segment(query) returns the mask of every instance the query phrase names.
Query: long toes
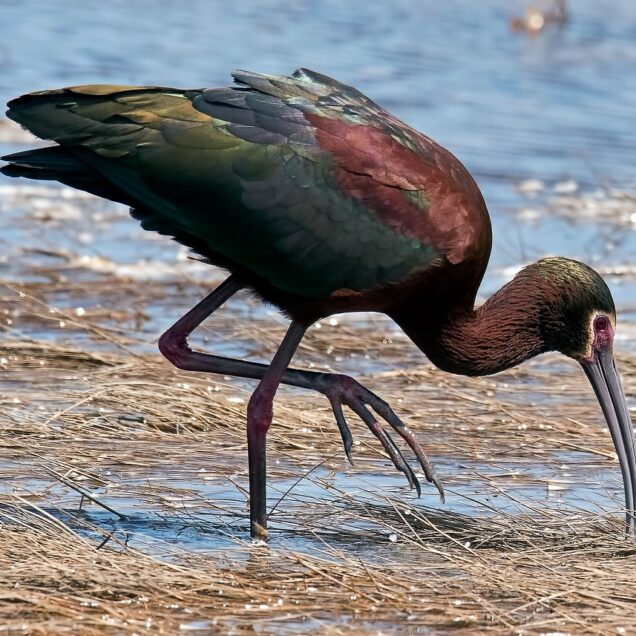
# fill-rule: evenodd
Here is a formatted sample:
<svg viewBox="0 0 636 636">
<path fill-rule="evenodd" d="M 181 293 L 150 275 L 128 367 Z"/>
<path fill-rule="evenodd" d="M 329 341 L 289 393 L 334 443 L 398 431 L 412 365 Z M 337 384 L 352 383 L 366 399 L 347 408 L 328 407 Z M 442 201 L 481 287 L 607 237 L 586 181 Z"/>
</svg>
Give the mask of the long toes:
<svg viewBox="0 0 636 636">
<path fill-rule="evenodd" d="M 334 400 L 330 400 L 330 401 L 337 425 L 341 435 L 345 452 L 349 462 L 353 466 L 355 465 L 351 453 L 353 445 L 353 439 L 351 433 L 344 416 L 340 403 Z"/>
<path fill-rule="evenodd" d="M 435 471 L 433 464 L 428 458 L 425 452 L 414 433 L 400 420 L 389 405 L 374 394 L 369 391 L 367 398 L 369 404 L 407 443 L 415 455 L 422 469 L 427 480 L 435 485 L 439 493 L 442 503 L 445 501 L 445 496 L 443 486 Z"/>
<path fill-rule="evenodd" d="M 378 439 L 382 444 L 389 455 L 395 467 L 399 470 L 404 473 L 411 488 L 415 488 L 419 497 L 421 494 L 421 487 L 417 477 L 402 453 L 388 433 L 384 430 L 371 413 L 361 402 L 351 401 L 348 405 L 363 421 Z"/>
<path fill-rule="evenodd" d="M 400 471 L 404 473 L 411 488 L 415 488 L 419 498 L 421 495 L 421 485 L 415 473 L 399 448 L 388 433 L 382 429 L 380 425 L 376 422 L 377 428 L 377 432 L 369 425 L 372 431 L 381 442 L 383 446 L 389 455 L 395 467 Z"/>
</svg>

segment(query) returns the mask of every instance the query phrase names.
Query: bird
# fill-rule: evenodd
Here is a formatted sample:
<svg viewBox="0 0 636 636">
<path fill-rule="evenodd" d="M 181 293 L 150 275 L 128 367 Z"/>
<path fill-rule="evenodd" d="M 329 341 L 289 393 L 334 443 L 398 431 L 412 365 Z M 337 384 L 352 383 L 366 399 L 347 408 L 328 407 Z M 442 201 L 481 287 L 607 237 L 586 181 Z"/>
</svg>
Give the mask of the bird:
<svg viewBox="0 0 636 636">
<path fill-rule="evenodd" d="M 541 2 L 528 6 L 523 17 L 515 16 L 510 21 L 510 26 L 515 31 L 524 31 L 529 34 L 534 35 L 540 32 L 550 25 L 554 25 L 559 28 L 563 28 L 568 23 L 568 12 L 566 4 L 566 0 L 555 0 L 555 2 L 550 2 L 547 7 L 545 2 Z"/>
<path fill-rule="evenodd" d="M 248 378 L 259 381 L 246 406 L 251 538 L 267 540 L 266 475 L 266 436 L 272 422 L 274 398 L 280 383 L 315 391 L 328 398 L 347 456 L 351 459 L 352 435 L 342 407 L 347 406 L 374 434 L 396 467 L 420 495 L 419 479 L 392 436 L 398 435 L 414 454 L 426 478 L 444 498 L 443 485 L 417 437 L 383 399 L 349 375 L 291 367 L 291 361 L 308 327 L 333 313 L 376 311 L 389 316 L 437 368 L 452 374 L 483 376 L 506 370 L 544 352 L 556 351 L 579 362 L 593 387 L 613 439 L 623 478 L 627 537 L 636 538 L 636 458 L 633 427 L 613 354 L 616 314 L 613 298 L 603 278 L 585 263 L 553 255 L 528 265 L 481 305 L 474 305 L 491 253 L 492 231 L 486 203 L 472 175 L 451 152 L 389 113 L 357 89 L 303 67 L 287 76 L 234 70 L 232 87 L 183 89 L 155 86 L 86 85 L 29 93 L 8 102 L 8 117 L 51 145 L 6 155 L 1 170 L 6 176 L 55 181 L 128 206 L 132 217 L 145 229 L 165 235 L 190 248 L 197 257 L 227 272 L 227 278 L 159 338 L 159 351 L 178 369 Z M 285 336 L 268 365 L 192 350 L 188 343 L 189 334 L 236 293 L 245 289 L 279 309 L 290 322 Z"/>
</svg>

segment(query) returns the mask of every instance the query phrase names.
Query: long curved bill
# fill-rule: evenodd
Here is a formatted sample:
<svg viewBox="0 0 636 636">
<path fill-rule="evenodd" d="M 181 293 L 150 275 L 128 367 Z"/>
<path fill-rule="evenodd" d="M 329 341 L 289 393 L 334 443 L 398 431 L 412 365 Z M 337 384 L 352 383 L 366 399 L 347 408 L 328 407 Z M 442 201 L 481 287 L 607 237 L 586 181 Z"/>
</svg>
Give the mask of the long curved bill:
<svg viewBox="0 0 636 636">
<path fill-rule="evenodd" d="M 603 412 L 613 440 L 618 457 L 622 474 L 625 494 L 627 535 L 632 538 L 636 538 L 636 452 L 633 426 L 611 348 L 594 351 L 593 359 L 580 362 L 591 383 Z"/>
</svg>

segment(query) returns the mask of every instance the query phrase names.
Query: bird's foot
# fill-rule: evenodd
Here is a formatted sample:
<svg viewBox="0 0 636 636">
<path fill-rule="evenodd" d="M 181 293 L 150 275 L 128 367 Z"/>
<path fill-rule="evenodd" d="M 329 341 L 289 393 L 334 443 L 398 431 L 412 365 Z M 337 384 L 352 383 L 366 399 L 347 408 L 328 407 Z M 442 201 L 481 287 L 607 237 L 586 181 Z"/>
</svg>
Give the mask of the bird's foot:
<svg viewBox="0 0 636 636">
<path fill-rule="evenodd" d="M 443 503 L 445 498 L 442 484 L 437 476 L 434 468 L 413 432 L 397 417 L 390 405 L 351 377 L 338 374 L 321 374 L 317 389 L 327 397 L 330 401 L 349 461 L 353 463 L 351 453 L 353 442 L 352 436 L 342 410 L 342 405 L 346 405 L 359 416 L 381 443 L 397 469 L 405 474 L 411 487 L 415 487 L 419 497 L 422 491 L 419 482 L 414 472 L 389 434 L 378 421 L 370 408 L 403 438 L 416 456 L 427 480 L 435 485 Z"/>
<path fill-rule="evenodd" d="M 260 524 L 255 521 L 251 521 L 250 535 L 252 539 L 257 542 L 266 542 L 268 538 L 268 532 L 267 528 Z"/>
</svg>

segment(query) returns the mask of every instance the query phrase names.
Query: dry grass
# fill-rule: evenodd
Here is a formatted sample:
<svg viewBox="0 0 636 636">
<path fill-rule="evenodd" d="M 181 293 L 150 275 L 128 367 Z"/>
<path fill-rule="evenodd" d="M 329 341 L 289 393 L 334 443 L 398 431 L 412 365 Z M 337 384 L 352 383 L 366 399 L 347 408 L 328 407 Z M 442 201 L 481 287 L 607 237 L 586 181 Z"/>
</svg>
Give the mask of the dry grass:
<svg viewBox="0 0 636 636">
<path fill-rule="evenodd" d="M 144 332 L 147 308 L 168 307 L 175 301 L 184 306 L 201 294 L 196 285 L 150 287 L 139 302 L 139 285 L 94 281 L 79 285 L 43 283 L 6 287 L 0 302 L 10 318 L 1 346 L 0 488 L 0 632 L 23 634 L 80 633 L 426 633 L 631 633 L 636 605 L 635 546 L 623 539 L 614 451 L 594 399 L 579 370 L 553 356 L 490 379 L 451 377 L 433 369 L 413 347 L 381 320 L 364 329 L 346 321 L 312 330 L 299 352 L 297 364 L 355 370 L 378 369 L 364 381 L 388 400 L 418 433 L 431 457 L 440 462 L 451 505 L 440 509 L 427 486 L 421 503 L 414 499 L 368 433 L 350 417 L 357 440 L 354 468 L 346 464 L 328 406 L 321 397 L 290 389 L 281 391 L 269 440 L 271 491 L 279 501 L 273 514 L 270 547 L 247 543 L 246 460 L 243 419 L 250 383 L 175 371 L 152 350 L 155 333 Z M 284 325 L 255 314 L 251 321 L 237 321 L 251 306 L 247 300 L 229 308 L 202 333 L 209 344 L 239 341 L 247 353 L 265 360 L 282 336 Z M 587 483 L 597 503 L 559 505 L 556 495 L 579 479 Z M 636 357 L 626 355 L 620 361 L 628 395 L 636 391 Z M 610 467 L 614 472 L 614 502 L 596 481 Z M 79 316 L 72 308 L 93 294 L 105 301 Z M 67 308 L 50 312 L 52 302 L 63 297 Z"/>
<path fill-rule="evenodd" d="M 413 632 L 424 626 L 434 630 L 480 633 L 629 633 L 634 610 L 633 546 L 592 529 L 576 536 L 568 529 L 546 527 L 543 534 L 532 524 L 504 520 L 478 528 L 481 533 L 518 536 L 522 543 L 509 546 L 504 539 L 498 547 L 472 547 L 456 543 L 436 522 L 450 525 L 449 521 L 415 514 L 413 533 L 396 517 L 399 540 L 390 551 L 377 546 L 378 558 L 373 560 L 356 558 L 355 550 L 324 545 L 323 551 L 307 554 L 286 549 L 238 544 L 232 550 L 204 554 L 174 553 L 168 562 L 113 542 L 100 549 L 23 500 L 3 509 L 2 560 L 3 571 L 1 628 L 10 633 L 176 633 L 180 631 L 214 631 L 215 627 L 224 633 L 296 633 L 309 630 L 322 633 Z"/>
</svg>

